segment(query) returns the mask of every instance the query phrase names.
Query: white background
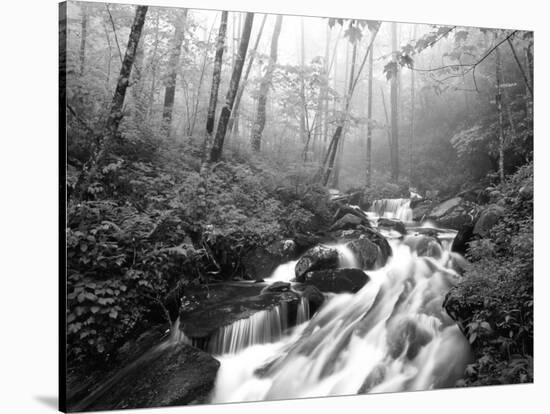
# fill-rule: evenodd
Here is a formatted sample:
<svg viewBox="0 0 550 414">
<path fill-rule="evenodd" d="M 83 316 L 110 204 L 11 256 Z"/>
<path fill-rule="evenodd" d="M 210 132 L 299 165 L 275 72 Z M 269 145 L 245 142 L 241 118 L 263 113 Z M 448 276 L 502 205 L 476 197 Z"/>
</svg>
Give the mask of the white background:
<svg viewBox="0 0 550 414">
<path fill-rule="evenodd" d="M 58 148 L 57 123 L 57 60 L 58 10 L 56 0 L 14 0 L 3 2 L 0 17 L 1 44 L 0 51 L 0 119 L 1 239 L 0 295 L 1 314 L 0 413 L 43 413 L 56 411 L 58 374 L 57 364 L 58 216 L 57 188 Z M 546 271 L 545 258 L 548 254 L 548 186 L 550 158 L 549 148 L 548 111 L 549 31 L 548 11 L 544 1 L 462 0 L 422 0 L 360 1 L 280 0 L 269 2 L 246 0 L 140 0 L 136 3 L 205 8 L 343 17 L 512 28 L 535 30 L 535 149 L 536 155 L 535 308 L 535 384 L 472 389 L 273 402 L 159 409 L 147 411 L 153 413 L 174 413 L 178 412 L 243 414 L 263 412 L 267 414 L 288 411 L 343 413 L 391 412 L 454 413 L 495 412 L 499 413 L 548 412 L 550 387 L 548 358 L 549 276 Z"/>
</svg>

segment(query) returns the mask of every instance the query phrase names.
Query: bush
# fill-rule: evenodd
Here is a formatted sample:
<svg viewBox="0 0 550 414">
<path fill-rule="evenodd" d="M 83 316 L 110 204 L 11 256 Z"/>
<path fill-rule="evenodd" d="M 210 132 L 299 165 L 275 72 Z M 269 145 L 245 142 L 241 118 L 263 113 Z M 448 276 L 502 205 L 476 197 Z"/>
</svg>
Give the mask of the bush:
<svg viewBox="0 0 550 414">
<path fill-rule="evenodd" d="M 471 242 L 467 255 L 472 262 L 471 268 L 466 272 L 464 280 L 457 288 L 450 292 L 446 302 L 446 308 L 461 324 L 474 350 L 476 361 L 468 367 L 465 385 L 478 385 L 525 382 L 532 381 L 533 369 L 532 365 L 533 347 L 533 202 L 532 197 L 524 197 L 519 190 L 531 185 L 533 181 L 532 163 L 521 168 L 504 183 L 499 186 L 506 212 L 500 222 L 491 229 L 488 237 Z"/>
</svg>

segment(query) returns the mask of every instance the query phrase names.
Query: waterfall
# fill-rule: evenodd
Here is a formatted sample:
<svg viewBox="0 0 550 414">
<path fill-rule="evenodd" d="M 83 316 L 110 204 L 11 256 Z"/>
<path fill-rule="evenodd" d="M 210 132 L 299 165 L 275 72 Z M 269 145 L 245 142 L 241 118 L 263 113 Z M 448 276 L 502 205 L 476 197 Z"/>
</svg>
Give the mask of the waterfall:
<svg viewBox="0 0 550 414">
<path fill-rule="evenodd" d="M 384 268 L 369 272 L 370 280 L 357 294 L 331 294 L 323 307 L 309 320 L 274 342 L 249 346 L 237 352 L 219 355 L 221 364 L 212 398 L 213 403 L 281 399 L 351 394 L 433 389 L 453 386 L 462 375 L 471 358 L 469 344 L 454 322 L 444 311 L 442 305 L 445 294 L 460 277 L 449 265 L 449 251 L 439 259 L 420 257 L 403 242 L 394 241 L 394 254 Z"/>
<path fill-rule="evenodd" d="M 410 206 L 411 199 L 382 199 L 380 200 L 375 200 L 371 207 L 371 212 L 376 213 L 380 217 L 390 218 L 394 219 L 398 219 L 404 222 L 411 222 L 413 218 L 412 210 Z"/>
<path fill-rule="evenodd" d="M 303 323 L 308 321 L 310 318 L 310 313 L 309 302 L 306 298 L 302 297 L 298 308 L 296 320 L 296 324 L 299 325 Z"/>
<path fill-rule="evenodd" d="M 289 317 L 289 303 L 283 302 L 272 308 L 254 313 L 247 318 L 243 318 L 221 328 L 205 341 L 188 338 L 179 327 L 179 319 L 174 324 L 172 328 L 169 342 L 180 342 L 206 349 L 210 353 L 217 355 L 226 354 L 233 354 L 254 345 L 271 343 L 279 340 L 286 332 L 290 328 L 289 321 L 296 320 L 296 326 L 310 320 L 309 301 L 302 297 L 297 307 L 295 320 Z"/>
</svg>

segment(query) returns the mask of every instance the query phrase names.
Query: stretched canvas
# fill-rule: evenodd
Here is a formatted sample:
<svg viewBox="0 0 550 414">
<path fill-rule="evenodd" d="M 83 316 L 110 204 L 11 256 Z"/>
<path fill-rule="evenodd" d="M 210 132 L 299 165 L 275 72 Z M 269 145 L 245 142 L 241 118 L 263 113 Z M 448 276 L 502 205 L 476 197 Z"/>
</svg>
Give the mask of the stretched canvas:
<svg viewBox="0 0 550 414">
<path fill-rule="evenodd" d="M 369 20 L 338 16 L 300 16 L 186 8 L 184 0 L 180 8 L 76 1 L 60 4 L 59 36 L 60 122 L 60 190 L 66 220 L 62 222 L 60 292 L 60 406 L 63 411 L 74 412 L 399 392 L 533 382 L 533 33 L 519 29 L 485 28 Z"/>
</svg>

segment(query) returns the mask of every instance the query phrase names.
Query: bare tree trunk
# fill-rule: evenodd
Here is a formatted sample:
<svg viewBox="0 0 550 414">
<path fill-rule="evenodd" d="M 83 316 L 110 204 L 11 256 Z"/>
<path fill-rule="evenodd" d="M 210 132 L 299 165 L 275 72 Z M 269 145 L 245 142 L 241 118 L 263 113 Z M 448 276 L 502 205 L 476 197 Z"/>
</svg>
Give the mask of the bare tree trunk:
<svg viewBox="0 0 550 414">
<path fill-rule="evenodd" d="M 385 98 L 385 94 L 383 89 L 382 87 L 380 88 L 381 94 L 383 107 L 385 116 L 386 126 L 387 135 L 388 143 L 388 147 L 390 151 L 390 162 L 391 164 L 392 146 L 392 138 L 390 126 L 390 122 L 387 109 Z"/>
<path fill-rule="evenodd" d="M 270 55 L 270 59 L 268 63 L 264 77 L 262 79 L 259 90 L 258 101 L 258 105 L 255 124 L 253 128 L 253 132 L 251 140 L 251 147 L 254 152 L 259 152 L 261 147 L 262 134 L 265 126 L 266 118 L 266 108 L 267 98 L 271 84 L 273 74 L 277 60 L 278 46 L 278 42 L 281 30 L 282 22 L 282 15 L 277 15 L 275 26 L 271 42 Z"/>
<path fill-rule="evenodd" d="M 193 136 L 197 117 L 202 88 L 204 77 L 206 71 L 208 56 L 208 48 L 205 48 L 202 65 L 201 72 L 197 89 L 195 96 L 193 108 L 191 118 L 188 123 L 187 136 Z M 213 28 L 212 26 L 207 37 L 206 32 L 205 28 L 204 40 L 206 45 L 210 45 L 211 36 Z"/>
<path fill-rule="evenodd" d="M 334 168 L 335 159 L 339 148 L 339 144 L 342 137 L 345 123 L 349 110 L 354 87 L 355 85 L 355 70 L 357 51 L 357 42 L 354 42 L 353 48 L 350 72 L 349 77 L 349 88 L 345 94 L 344 114 L 339 126 L 338 126 L 333 138 L 334 144 L 325 176 L 324 181 L 324 185 L 327 185 L 331 174 Z M 339 177 L 334 178 L 337 184 Z M 347 71 L 346 73 L 346 80 L 348 80 Z M 370 50 L 372 47 L 371 43 Z"/>
<path fill-rule="evenodd" d="M 207 158 L 207 151 L 211 148 L 212 135 L 214 126 L 219 87 L 221 80 L 221 75 L 225 42 L 228 16 L 228 11 L 222 11 L 216 46 L 215 62 L 214 63 L 212 84 L 209 101 L 206 126 L 206 132 L 203 147 L 203 163 Z"/>
<path fill-rule="evenodd" d="M 329 57 L 329 53 L 331 38 L 331 31 L 329 27 L 327 27 L 326 37 L 325 54 L 325 73 L 326 79 L 323 88 L 323 128 L 322 132 L 323 138 L 323 146 L 327 145 L 326 144 L 328 133 L 328 120 L 329 104 L 328 99 L 329 77 L 329 72 L 330 70 L 328 61 Z M 320 154 L 323 152 L 321 149 Z"/>
<path fill-rule="evenodd" d="M 81 22 L 81 33 L 79 57 L 80 59 L 80 76 L 84 76 L 85 68 L 86 46 L 87 34 L 88 16 L 87 7 L 85 3 L 81 3 L 81 11 L 82 15 Z"/>
<path fill-rule="evenodd" d="M 147 117 L 150 121 L 153 111 L 154 101 L 156 89 L 156 81 L 158 65 L 157 58 L 159 39 L 159 29 L 160 23 L 159 14 L 158 10 L 156 14 L 155 27 L 155 37 L 154 46 L 149 65 L 150 65 L 152 74 L 151 75 L 151 88 L 149 92 L 148 103 Z"/>
<path fill-rule="evenodd" d="M 510 38 L 508 36 L 507 41 L 510 47 L 514 58 L 522 76 L 524 80 L 526 87 L 528 90 L 532 98 L 533 96 L 533 91 L 527 76 L 526 72 L 525 72 L 517 55 L 516 51 Z"/>
<path fill-rule="evenodd" d="M 409 151 L 409 186 L 412 182 L 413 166 L 413 144 L 415 132 L 415 71 L 411 69 L 411 106 L 410 123 L 408 153 Z M 414 25 L 413 34 L 413 39 L 416 39 L 417 29 L 417 25 Z"/>
<path fill-rule="evenodd" d="M 495 49 L 496 65 L 496 101 L 498 120 L 498 130 L 499 152 L 499 173 L 500 181 L 503 182 L 504 180 L 504 144 L 503 121 L 502 100 L 501 83 L 502 79 L 501 66 L 501 59 L 500 50 L 498 47 Z"/>
<path fill-rule="evenodd" d="M 391 178 L 393 182 L 397 182 L 399 177 L 399 147 L 398 143 L 399 139 L 398 122 L 399 119 L 398 114 L 398 104 L 399 72 L 397 58 L 397 24 L 393 22 L 391 26 L 392 48 L 392 58 L 394 65 L 391 81 L 391 94 L 390 98 L 391 120 L 391 135 L 392 139 L 391 144 Z"/>
<path fill-rule="evenodd" d="M 366 160 L 366 167 L 367 179 L 366 181 L 367 187 L 370 187 L 372 182 L 372 159 L 371 161 L 372 153 L 372 105 L 373 97 L 372 93 L 373 75 L 373 53 L 371 53 L 369 57 L 368 85 L 367 116 L 367 129 Z"/>
<path fill-rule="evenodd" d="M 322 182 L 325 187 L 329 180 L 334 164 L 334 160 L 338 146 L 339 141 L 342 135 L 343 129 L 349 113 L 351 101 L 353 96 L 353 93 L 357 84 L 369 54 L 372 53 L 373 44 L 379 30 L 380 24 L 378 24 L 376 29 L 371 33 L 371 37 L 369 45 L 358 70 L 357 76 L 355 76 L 355 52 L 352 61 L 352 75 L 349 80 L 349 91 L 345 98 L 345 105 L 343 115 L 341 116 L 331 142 L 326 156 L 320 170 L 321 172 Z M 325 167 L 327 159 L 329 163 L 325 173 L 323 175 L 323 170 Z"/>
<path fill-rule="evenodd" d="M 101 164 L 108 153 L 113 142 L 117 138 L 119 126 L 123 116 L 122 110 L 127 89 L 129 82 L 135 57 L 148 8 L 147 6 L 137 6 L 136 12 L 130 33 L 128 43 L 118 79 L 116 89 L 112 100 L 109 114 L 102 134 L 98 139 L 93 154 L 85 164 L 79 176 L 76 188 L 76 197 L 83 198 L 87 191 L 89 186 L 95 177 L 97 172 L 97 166 Z"/>
<path fill-rule="evenodd" d="M 257 37 L 254 45 L 252 49 L 249 54 L 249 58 L 246 70 L 240 85 L 237 95 L 235 99 L 234 106 L 231 117 L 229 121 L 228 128 L 229 133 L 232 134 L 233 132 L 233 127 L 235 119 L 238 115 L 240 107 L 240 103 L 244 92 L 251 69 L 254 61 L 257 50 L 263 31 L 267 17 L 267 13 L 263 17 Z"/>
<path fill-rule="evenodd" d="M 167 137 L 171 137 L 172 115 L 175 97 L 177 75 L 178 71 L 178 67 L 185 30 L 185 23 L 187 16 L 188 10 L 184 9 L 183 11 L 178 10 L 175 25 L 175 32 L 172 47 L 168 65 L 168 74 L 165 83 L 165 91 L 163 111 L 163 131 Z"/>
<path fill-rule="evenodd" d="M 245 20 L 237 57 L 233 70 L 227 95 L 225 104 L 221 111 L 218 123 L 217 131 L 210 155 L 210 162 L 216 162 L 220 159 L 223 149 L 223 145 L 227 129 L 227 125 L 229 120 L 238 88 L 247 51 L 254 17 L 254 13 L 247 13 Z"/>
<path fill-rule="evenodd" d="M 304 34 L 304 25 L 303 18 L 301 18 L 300 23 L 301 41 L 300 45 L 301 57 L 301 69 L 302 71 L 300 81 L 300 94 L 302 97 L 305 96 L 305 81 L 304 77 L 305 59 Z M 300 114 L 300 134 L 301 142 L 305 142 L 306 138 L 305 112 L 305 108 L 302 106 Z"/>
</svg>

